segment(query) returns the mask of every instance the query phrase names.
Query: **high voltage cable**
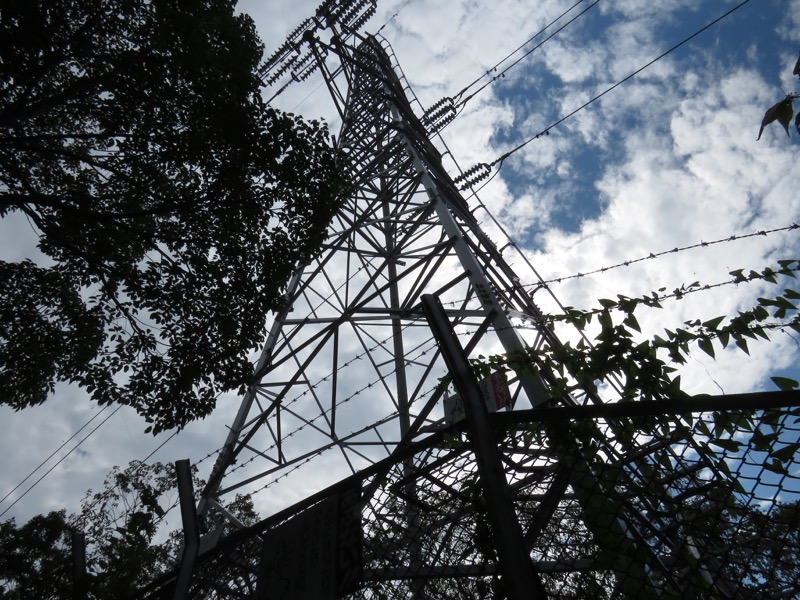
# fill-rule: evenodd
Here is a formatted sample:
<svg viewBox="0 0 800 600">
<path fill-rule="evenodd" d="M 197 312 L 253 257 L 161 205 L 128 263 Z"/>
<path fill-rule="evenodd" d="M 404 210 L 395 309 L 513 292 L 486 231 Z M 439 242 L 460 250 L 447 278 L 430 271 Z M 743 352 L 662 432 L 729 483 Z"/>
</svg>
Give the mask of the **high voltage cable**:
<svg viewBox="0 0 800 600">
<path fill-rule="evenodd" d="M 759 236 L 765 236 L 775 233 L 800 229 L 800 225 L 794 222 L 792 225 L 773 229 L 761 230 L 747 234 L 739 235 L 733 235 L 708 242 L 702 241 L 698 243 L 686 246 L 673 248 L 673 249 L 650 254 L 646 256 L 628 260 L 612 265 L 585 272 L 544 280 L 536 284 L 528 284 L 522 287 L 538 288 L 551 283 L 561 283 L 568 280 L 580 278 L 606 272 L 610 270 L 634 264 L 643 261 L 655 259 L 666 255 L 728 242 L 736 241 Z"/>
<path fill-rule="evenodd" d="M 468 102 L 483 90 L 504 76 L 510 70 L 582 16 L 601 1 L 594 0 L 590 5 L 552 33 L 538 44 L 527 51 L 520 57 L 467 97 L 457 100 L 482 79 L 496 70 L 506 61 L 546 31 L 582 3 L 585 0 L 579 0 L 563 12 L 556 18 L 497 63 L 490 69 L 466 86 L 453 97 L 446 96 L 423 112 L 422 122 L 429 131 L 439 133 L 457 116 L 461 113 Z"/>
<path fill-rule="evenodd" d="M 0 500 L 0 505 L 7 499 L 40 469 L 73 439 L 82 431 L 107 410 L 110 407 L 107 405 L 98 412 L 85 423 L 57 448 L 12 489 Z"/>
<path fill-rule="evenodd" d="M 386 22 L 377 30 L 376 35 L 380 33 L 388 24 L 396 18 L 399 14 L 412 0 L 406 0 Z"/>
<path fill-rule="evenodd" d="M 594 2 L 538 44 L 529 50 L 502 71 L 471 94 L 459 101 L 458 106 L 462 107 L 475 96 L 495 81 L 503 77 L 511 69 L 579 18 L 600 2 L 600 0 L 594 0 Z M 585 0 L 579 0 L 539 31 L 497 63 L 483 75 L 475 80 L 455 95 L 455 98 L 459 98 L 484 77 L 496 70 L 506 61 L 560 20 Z"/>
<path fill-rule="evenodd" d="M 85 441 L 122 408 L 122 405 L 118 405 L 116 409 L 101 422 L 96 428 L 92 430 L 74 446 L 28 488 L 10 505 L 0 514 L 0 518 L 1 518 L 34 488 L 48 475 L 75 451 Z"/>
<path fill-rule="evenodd" d="M 6 514 L 15 504 L 31 491 L 58 466 L 76 450 L 90 437 L 96 432 L 122 408 L 122 405 L 118 405 L 113 412 L 109 415 L 74 446 L 49 469 L 27 489 L 9 506 L 0 514 L 0 518 Z M 100 411 L 85 423 L 35 468 L 22 480 L 0 500 L 0 503 L 4 502 L 10 496 L 18 489 L 73 439 L 88 426 L 106 410 L 111 406 L 107 405 Z M 179 433 L 176 430 L 144 458 L 141 462 L 145 463 L 156 453 L 161 449 Z M 202 459 L 196 465 L 205 460 L 216 452 L 214 451 Z"/>
<path fill-rule="evenodd" d="M 589 100 L 579 107 L 563 117 L 536 135 L 530 138 L 497 159 L 490 164 L 490 167 L 502 162 L 511 155 L 524 147 L 531 142 L 543 135 L 549 135 L 549 131 L 589 106 L 607 94 L 628 81 L 640 73 L 715 25 L 751 1 L 749 0 L 744 0 L 740 3 L 683 40 L 670 48 L 638 69 Z"/>
<path fill-rule="evenodd" d="M 506 159 L 535 140 L 545 135 L 549 135 L 550 131 L 559 125 L 651 66 L 709 29 L 747 4 L 751 0 L 744 0 L 738 4 L 664 52 L 624 78 L 618 81 L 571 112 L 563 116 L 555 122 L 502 155 L 490 163 L 480 163 L 465 172 L 454 180 L 462 190 L 475 184 L 490 176 L 492 168 L 498 164 L 498 171 Z"/>
</svg>

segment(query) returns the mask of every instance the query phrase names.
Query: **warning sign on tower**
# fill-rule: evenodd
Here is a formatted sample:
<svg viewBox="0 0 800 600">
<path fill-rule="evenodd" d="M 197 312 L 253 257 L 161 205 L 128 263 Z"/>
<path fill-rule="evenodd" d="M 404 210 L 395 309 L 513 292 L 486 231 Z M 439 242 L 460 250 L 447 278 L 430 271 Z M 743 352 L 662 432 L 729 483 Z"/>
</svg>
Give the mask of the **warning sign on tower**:
<svg viewBox="0 0 800 600">
<path fill-rule="evenodd" d="M 512 400 L 505 374 L 497 372 L 493 372 L 489 377 L 479 381 L 484 401 L 489 412 L 493 413 L 500 409 L 512 406 Z M 464 419 L 466 415 L 462 398 L 458 395 L 449 395 L 444 397 L 444 404 L 445 420 L 448 425 L 458 422 Z"/>
</svg>

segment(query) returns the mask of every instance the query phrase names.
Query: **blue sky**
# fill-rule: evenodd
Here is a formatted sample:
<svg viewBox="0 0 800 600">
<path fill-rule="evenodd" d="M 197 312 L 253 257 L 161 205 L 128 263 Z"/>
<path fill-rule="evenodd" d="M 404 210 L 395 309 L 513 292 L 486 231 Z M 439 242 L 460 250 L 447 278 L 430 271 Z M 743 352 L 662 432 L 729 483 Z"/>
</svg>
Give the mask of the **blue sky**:
<svg viewBox="0 0 800 600">
<path fill-rule="evenodd" d="M 478 196 L 519 244 L 544 279 L 564 277 L 675 248 L 789 225 L 800 220 L 797 131 L 790 140 L 776 124 L 755 142 L 763 112 L 788 92 L 800 90 L 800 82 L 790 74 L 800 48 L 800 0 L 752 0 L 729 17 L 512 156 Z M 491 162 L 673 46 L 737 4 L 723 0 L 604 0 L 470 101 L 441 137 L 462 169 Z M 422 105 L 426 107 L 477 79 L 575 1 L 463 0 L 381 1 L 366 31 L 382 29 Z M 728 279 L 731 269 L 760 269 L 780 258 L 798 258 L 798 232 L 766 235 L 685 252 L 550 286 L 562 303 L 590 309 L 596 298 L 644 294 L 662 287 L 671 289 L 696 280 L 711 284 Z M 110 467 L 147 456 L 167 438 L 143 435 L 144 424 L 127 409 L 116 414 L 6 515 L 20 518 L 59 507 L 74 511 L 87 488 L 98 488 Z M 0 411 L 0 450 L 7 457 L 0 482 L 3 497 L 98 411 L 78 390 L 60 387 L 55 398 L 44 406 L 17 413 Z M 797 372 L 798 344 L 790 335 L 776 334 L 772 343 L 756 345 L 750 358 L 737 351 L 721 352 L 715 362 L 700 353 L 684 368 L 684 381 L 691 392 L 740 392 L 769 388 L 769 375 Z M 693 318 L 709 318 L 747 308 L 773 288 L 755 285 L 728 286 L 665 304 L 665 309 L 637 316 L 647 332 L 655 332 Z M 238 399 L 224 399 L 214 416 L 189 427 L 153 457 L 166 462 L 188 457 L 195 463 L 222 445 Z M 295 26 L 315 11 L 317 0 L 245 0 L 239 8 L 253 15 L 269 55 Z M 291 87 L 275 101 L 279 107 L 313 118 L 325 117 L 335 132 L 338 123 L 318 76 Z M 298 499 L 303 490 L 276 491 L 283 503 Z M 72 446 L 70 442 L 39 470 L 29 484 Z M 26 244 L 18 240 L 2 252 L 17 257 Z M 490 219 L 484 218 L 485 230 L 499 239 L 503 234 Z M 554 301 L 545 299 L 543 308 L 557 310 Z M 451 175 L 459 169 L 448 157 Z M 0 506 L 3 511 L 17 494 Z"/>
<path fill-rule="evenodd" d="M 561 202 L 552 210 L 551 226 L 575 233 L 584 221 L 597 218 L 602 210 L 604 198 L 598 194 L 595 185 L 609 165 L 625 161 L 625 137 L 649 123 L 657 135 L 669 137 L 670 111 L 669 97 L 662 103 L 657 93 L 650 102 L 625 114 L 603 129 L 604 144 L 589 136 L 569 136 L 576 128 L 573 123 L 567 122 L 553 130 L 551 134 L 570 139 L 569 159 L 572 166 L 570 184 L 560 195 Z M 744 67 L 762 71 L 774 79 L 776 65 L 782 64 L 788 45 L 783 48 L 774 35 L 774 13 L 758 14 L 757 6 L 743 8 L 676 51 L 667 60 L 679 65 L 681 70 L 694 72 L 702 82 L 707 71 L 709 86 L 714 86 L 714 74 Z M 583 93 L 595 94 L 608 88 L 611 81 L 624 70 L 612 74 L 604 69 L 584 68 L 574 81 L 563 81 L 549 69 L 546 60 L 534 61 L 520 76 L 500 80 L 496 85 L 496 98 L 512 103 L 520 96 L 530 103 L 531 111 L 546 123 L 555 122 L 562 116 L 554 98 L 563 99 L 562 106 L 581 106 Z M 706 3 L 677 9 L 671 18 L 659 24 L 653 49 L 666 51 L 724 12 L 723 3 Z M 613 42 L 622 26 L 615 16 L 598 8 L 597 13 L 588 14 L 569 29 L 570 42 L 563 44 L 576 53 L 593 53 Z M 512 161 L 505 176 L 511 194 L 520 195 L 532 184 L 522 163 Z M 600 107 L 588 107 L 587 111 L 603 112 L 605 107 L 619 102 L 619 96 L 627 93 L 626 86 L 650 82 L 657 84 L 646 70 L 636 76 L 637 80 L 612 91 L 600 101 Z M 517 125 L 529 115 L 516 115 L 514 124 L 507 129 L 498 131 L 493 141 L 501 146 L 515 143 Z M 643 66 L 656 57 L 641 52 L 636 68 Z"/>
</svg>

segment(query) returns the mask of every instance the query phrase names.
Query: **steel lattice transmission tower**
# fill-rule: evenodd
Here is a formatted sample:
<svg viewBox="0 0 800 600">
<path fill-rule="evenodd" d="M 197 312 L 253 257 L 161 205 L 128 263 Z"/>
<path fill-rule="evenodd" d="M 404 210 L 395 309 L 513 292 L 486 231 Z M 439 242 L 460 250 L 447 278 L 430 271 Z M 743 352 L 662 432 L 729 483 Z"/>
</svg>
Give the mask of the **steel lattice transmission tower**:
<svg viewBox="0 0 800 600">
<path fill-rule="evenodd" d="M 245 395 L 205 494 L 207 499 L 243 488 L 261 488 L 315 456 L 351 471 L 385 457 L 403 438 L 408 440 L 442 424 L 442 392 L 436 382 L 447 373 L 419 304 L 425 293 L 439 296 L 465 347 L 474 352 L 515 352 L 530 344 L 554 344 L 553 332 L 542 326 L 539 310 L 500 250 L 484 232 L 442 164 L 442 156 L 428 138 L 449 114 L 446 108 L 420 121 L 406 96 L 407 85 L 379 39 L 352 34 L 374 10 L 374 2 L 326 2 L 315 19 L 305 21 L 267 63 L 262 75 L 269 84 L 298 81 L 320 68 L 343 123 L 335 142 L 350 156 L 354 190 L 334 219 L 321 254 L 294 275 L 287 292 L 288 309 L 275 317 L 256 368 L 257 378 Z M 539 378 L 529 377 L 512 382 L 513 397 L 523 404 L 538 405 L 550 397 Z M 349 19 L 324 17 L 326 7 L 345 14 L 356 6 Z M 323 29 L 334 32 L 326 44 L 316 34 Z M 527 341 L 517 329 L 526 320 Z"/>
<path fill-rule="evenodd" d="M 256 378 L 245 394 L 201 500 L 201 512 L 223 511 L 218 499 L 237 492 L 261 493 L 276 510 L 431 436 L 446 428 L 441 380 L 449 372 L 421 303 L 424 295 L 436 296 L 444 307 L 447 325 L 469 355 L 518 352 L 526 349 L 561 346 L 506 256 L 517 249 L 512 243 L 501 250 L 488 236 L 443 165 L 443 155 L 430 140 L 454 113 L 446 102 L 427 112 L 412 110 L 412 93 L 386 43 L 358 31 L 375 10 L 375 0 L 327 1 L 312 19 L 305 21 L 267 62 L 262 74 L 266 83 L 279 90 L 319 69 L 343 123 L 335 144 L 348 153 L 354 189 L 333 220 L 321 253 L 296 273 L 287 290 L 287 308 L 274 319 L 256 367 Z M 715 565 L 702 558 L 698 543 L 677 531 L 664 506 L 711 489 L 719 475 L 712 464 L 699 459 L 683 470 L 671 420 L 637 438 L 612 418 L 601 423 L 586 422 L 580 431 L 593 434 L 592 452 L 613 467 L 614 486 L 628 490 L 654 490 L 654 502 L 645 494 L 624 496 L 603 519 L 603 527 L 620 540 L 628 540 L 644 566 L 616 575 L 619 583 L 629 575 L 663 590 L 678 553 L 689 555 L 693 577 L 728 598 L 726 590 L 712 576 Z M 550 539 L 586 538 L 594 525 L 585 523 L 596 490 L 609 484 L 589 462 L 568 452 L 577 431 L 566 425 L 547 429 L 551 448 L 532 448 L 524 426 L 508 434 L 502 450 L 518 518 L 525 521 L 525 541 L 531 549 L 549 526 L 562 527 Z M 449 452 L 440 435 L 422 459 L 403 458 L 402 469 L 405 537 L 393 541 L 397 561 L 464 576 L 492 565 L 435 565 L 448 554 L 443 545 L 429 555 L 416 540 L 428 534 L 415 510 L 414 490 L 431 484 L 460 507 L 429 525 L 455 527 L 476 517 L 476 509 L 454 485 L 464 473 L 476 472 L 461 450 Z M 517 373 L 508 381 L 512 403 L 518 407 L 602 405 L 595 390 L 573 386 L 569 393 L 554 392 L 555 373 Z M 538 570 L 551 562 L 552 544 L 540 552 Z M 588 568 L 577 559 L 564 569 L 576 576 Z M 375 579 L 402 579 L 401 571 L 388 568 Z M 425 584 L 416 581 L 408 593 L 421 594 Z"/>
</svg>

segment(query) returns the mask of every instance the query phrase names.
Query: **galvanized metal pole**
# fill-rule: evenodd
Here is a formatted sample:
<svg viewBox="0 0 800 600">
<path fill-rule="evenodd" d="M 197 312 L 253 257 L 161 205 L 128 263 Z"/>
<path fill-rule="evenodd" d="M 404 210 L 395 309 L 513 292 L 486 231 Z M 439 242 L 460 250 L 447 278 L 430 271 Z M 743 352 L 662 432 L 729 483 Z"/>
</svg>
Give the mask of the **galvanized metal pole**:
<svg viewBox="0 0 800 600">
<path fill-rule="evenodd" d="M 467 356 L 458 341 L 440 301 L 433 295 L 428 294 L 421 297 L 423 310 L 463 402 L 470 439 L 474 450 L 487 508 L 488 517 L 497 541 L 499 564 L 511 600 L 546 599 L 547 594 L 533 567 L 513 505 L 501 460 L 500 452 L 489 421 L 488 412 L 477 380 L 469 364 Z"/>
<path fill-rule="evenodd" d="M 199 549 L 200 538 L 198 521 L 193 489 L 189 459 L 176 461 L 177 479 L 184 535 L 184 548 L 174 594 L 174 600 L 185 600 L 188 596 L 195 562 Z"/>
</svg>

